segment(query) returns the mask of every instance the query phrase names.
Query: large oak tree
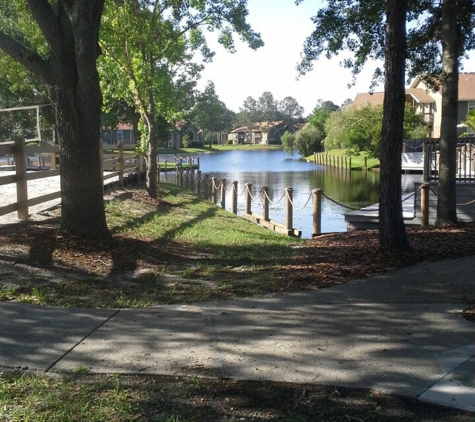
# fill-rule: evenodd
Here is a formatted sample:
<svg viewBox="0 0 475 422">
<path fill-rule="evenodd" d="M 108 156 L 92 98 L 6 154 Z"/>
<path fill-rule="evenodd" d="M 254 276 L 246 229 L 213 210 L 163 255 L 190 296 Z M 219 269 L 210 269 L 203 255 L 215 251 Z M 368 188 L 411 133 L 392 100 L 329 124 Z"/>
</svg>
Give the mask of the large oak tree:
<svg viewBox="0 0 475 422">
<path fill-rule="evenodd" d="M 102 100 L 96 63 L 100 50 L 98 44 L 99 30 L 104 0 L 27 0 L 4 2 L 7 7 L 1 9 L 0 49 L 22 65 L 42 81 L 47 87 L 50 98 L 54 105 L 57 130 L 61 151 L 61 197 L 62 205 L 61 228 L 65 232 L 87 238 L 101 238 L 110 236 L 105 218 L 99 149 L 99 137 Z M 19 24 L 19 18 L 31 26 L 31 17 L 39 29 L 36 33 Z M 38 34 L 42 34 L 43 39 L 38 43 Z"/>
</svg>

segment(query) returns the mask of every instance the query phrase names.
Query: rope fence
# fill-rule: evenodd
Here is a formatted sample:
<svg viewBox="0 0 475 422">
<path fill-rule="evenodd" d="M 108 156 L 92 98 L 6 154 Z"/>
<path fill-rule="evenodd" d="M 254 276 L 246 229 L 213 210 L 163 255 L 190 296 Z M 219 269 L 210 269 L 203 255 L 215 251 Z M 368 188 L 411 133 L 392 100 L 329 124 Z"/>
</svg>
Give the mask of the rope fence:
<svg viewBox="0 0 475 422">
<path fill-rule="evenodd" d="M 293 188 L 286 188 L 279 198 L 273 200 L 269 195 L 269 186 L 264 186 L 258 192 L 253 194 L 251 183 L 245 183 L 243 190 L 239 192 L 238 181 L 233 181 L 229 186 L 226 180 L 207 175 L 203 177 L 201 171 L 190 168 L 178 168 L 176 175 L 177 184 L 188 189 L 196 190 L 198 195 L 211 200 L 215 205 L 219 204 L 224 210 L 226 206 L 226 193 L 231 193 L 231 211 L 237 215 L 238 203 L 238 197 L 245 196 L 245 203 L 243 217 L 278 232 L 292 236 L 301 236 L 301 231 L 293 227 L 293 213 L 303 211 L 312 201 L 312 216 L 313 220 L 312 229 L 312 237 L 321 235 L 322 203 L 323 198 L 343 208 L 354 211 L 374 212 L 379 211 L 379 207 L 355 208 L 344 204 L 326 195 L 318 188 L 311 191 L 302 206 L 298 207 L 293 200 Z M 423 182 L 415 191 L 401 199 L 401 203 L 414 199 L 414 217 L 416 217 L 416 197 L 420 191 L 421 197 L 420 213 L 421 217 L 421 226 L 429 226 L 429 193 L 437 194 L 428 183 Z M 270 220 L 270 205 L 276 205 L 285 200 L 286 220 L 284 224 Z M 258 214 L 252 211 L 253 202 L 261 200 L 262 213 Z M 466 206 L 475 204 L 475 200 L 456 205 Z"/>
</svg>

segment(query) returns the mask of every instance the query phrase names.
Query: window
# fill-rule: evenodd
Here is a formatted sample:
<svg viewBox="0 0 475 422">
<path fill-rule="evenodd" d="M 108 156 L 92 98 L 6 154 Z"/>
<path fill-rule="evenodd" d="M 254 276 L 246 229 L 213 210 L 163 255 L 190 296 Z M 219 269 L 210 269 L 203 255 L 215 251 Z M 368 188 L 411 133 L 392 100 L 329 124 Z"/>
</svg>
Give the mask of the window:
<svg viewBox="0 0 475 422">
<path fill-rule="evenodd" d="M 123 142 L 124 138 L 124 134 L 122 130 L 118 130 L 117 133 L 117 143 Z"/>
</svg>

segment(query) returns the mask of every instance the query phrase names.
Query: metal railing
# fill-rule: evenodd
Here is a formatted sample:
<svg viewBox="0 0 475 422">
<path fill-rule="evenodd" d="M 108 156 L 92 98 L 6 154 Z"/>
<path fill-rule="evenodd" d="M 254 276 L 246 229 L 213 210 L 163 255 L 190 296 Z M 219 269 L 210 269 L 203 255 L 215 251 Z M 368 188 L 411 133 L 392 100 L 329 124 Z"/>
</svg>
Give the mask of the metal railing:
<svg viewBox="0 0 475 422">
<path fill-rule="evenodd" d="M 456 181 L 463 182 L 475 182 L 475 138 L 470 138 L 458 138 L 456 148 Z M 439 180 L 438 179 L 440 160 L 440 139 L 431 139 L 425 141 L 423 146 L 424 150 L 424 169 L 423 180 L 427 182 Z"/>
</svg>

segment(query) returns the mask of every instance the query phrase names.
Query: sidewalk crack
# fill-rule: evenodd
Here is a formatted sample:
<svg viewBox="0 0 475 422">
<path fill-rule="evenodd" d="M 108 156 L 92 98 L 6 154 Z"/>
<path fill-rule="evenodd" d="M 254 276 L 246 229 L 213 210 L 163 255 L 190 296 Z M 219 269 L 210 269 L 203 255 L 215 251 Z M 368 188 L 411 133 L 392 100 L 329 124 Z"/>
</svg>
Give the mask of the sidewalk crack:
<svg viewBox="0 0 475 422">
<path fill-rule="evenodd" d="M 44 372 L 47 373 L 58 363 L 62 360 L 69 354 L 80 344 L 94 333 L 105 324 L 108 322 L 118 314 L 121 310 L 122 309 L 119 309 L 103 321 L 93 329 L 86 335 L 78 341 L 69 349 L 64 353 L 57 359 L 47 368 L 46 368 Z"/>
</svg>

